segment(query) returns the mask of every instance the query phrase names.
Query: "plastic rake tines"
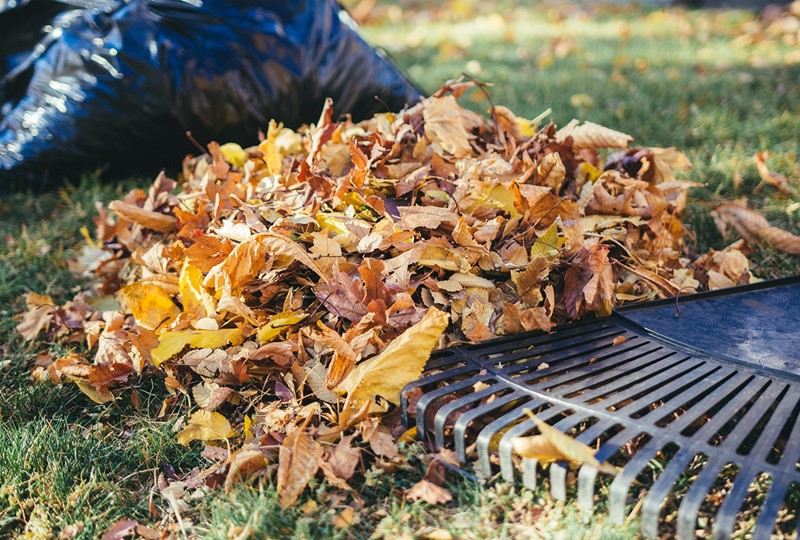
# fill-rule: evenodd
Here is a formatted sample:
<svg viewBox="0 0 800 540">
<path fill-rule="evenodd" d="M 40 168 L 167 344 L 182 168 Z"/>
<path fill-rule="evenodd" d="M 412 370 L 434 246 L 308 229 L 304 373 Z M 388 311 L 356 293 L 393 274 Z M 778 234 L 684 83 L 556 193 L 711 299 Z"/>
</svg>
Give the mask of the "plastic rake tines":
<svg viewBox="0 0 800 540">
<path fill-rule="evenodd" d="M 404 388 L 402 407 L 408 423 L 416 422 L 417 433 L 438 448 L 451 447 L 463 465 L 471 462 L 479 475 L 487 478 L 499 471 L 506 481 L 519 480 L 533 490 L 543 469 L 532 459 L 514 457 L 510 443 L 514 437 L 538 433 L 523 409 L 531 409 L 543 420 L 597 449 L 596 457 L 622 467 L 613 478 L 585 464 L 574 475 L 568 464 L 551 464 L 548 468 L 552 497 L 565 501 L 570 482 L 577 482 L 577 503 L 589 511 L 603 494 L 612 522 L 623 523 L 632 514 L 640 515 L 642 532 L 647 538 L 672 533 L 682 539 L 693 538 L 701 525 L 700 516 L 710 516 L 714 538 L 728 538 L 749 526 L 755 539 L 769 538 L 773 534 L 797 534 L 800 497 L 800 355 L 800 280 L 795 278 L 684 298 L 676 309 L 674 300 L 620 310 L 608 318 L 564 327 L 550 334 L 524 334 L 440 351 L 429 361 L 424 377 Z M 678 507 L 675 523 L 666 525 L 664 517 Z"/>
</svg>

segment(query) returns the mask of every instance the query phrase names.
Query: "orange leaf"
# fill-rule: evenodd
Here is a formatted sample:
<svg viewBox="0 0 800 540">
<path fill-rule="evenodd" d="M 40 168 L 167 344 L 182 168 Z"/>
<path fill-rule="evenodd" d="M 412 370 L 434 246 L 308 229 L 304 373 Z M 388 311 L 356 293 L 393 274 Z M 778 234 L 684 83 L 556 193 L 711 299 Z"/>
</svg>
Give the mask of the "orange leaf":
<svg viewBox="0 0 800 540">
<path fill-rule="evenodd" d="M 110 203 L 109 208 L 122 218 L 126 220 L 142 226 L 142 227 L 164 233 L 172 232 L 176 228 L 177 222 L 176 217 L 150 210 L 146 210 L 140 207 L 117 200 Z"/>
</svg>

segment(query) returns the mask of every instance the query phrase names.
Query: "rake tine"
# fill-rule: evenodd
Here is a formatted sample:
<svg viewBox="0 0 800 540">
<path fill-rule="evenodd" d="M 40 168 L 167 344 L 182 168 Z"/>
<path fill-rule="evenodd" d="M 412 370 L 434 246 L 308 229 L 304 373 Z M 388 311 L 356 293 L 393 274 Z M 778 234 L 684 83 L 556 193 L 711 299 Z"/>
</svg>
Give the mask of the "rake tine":
<svg viewBox="0 0 800 540">
<path fill-rule="evenodd" d="M 661 509 L 675 482 L 694 456 L 694 452 L 682 448 L 672 459 L 650 489 L 644 500 L 642 508 L 642 534 L 648 538 L 656 538 L 658 534 L 658 526 Z"/>
<path fill-rule="evenodd" d="M 714 536 L 715 540 L 725 540 L 731 538 L 732 533 L 735 525 L 738 512 L 747 494 L 748 489 L 756 474 L 751 468 L 746 470 L 741 470 L 736 476 L 731 490 L 718 510 L 716 516 L 714 528 Z"/>
<path fill-rule="evenodd" d="M 453 435 L 455 443 L 455 448 L 458 459 L 463 462 L 467 460 L 466 451 L 466 432 L 472 422 L 477 419 L 485 416 L 493 410 L 500 408 L 514 401 L 526 397 L 520 392 L 512 392 L 491 402 L 480 405 L 473 409 L 462 414 L 455 423 L 453 430 Z"/>
<path fill-rule="evenodd" d="M 591 465 L 585 464 L 580 468 L 578 476 L 578 506 L 584 510 L 590 511 L 594 505 L 594 493 L 596 478 L 599 471 Z M 615 453 L 621 445 L 638 435 L 637 430 L 628 428 L 616 434 L 602 445 L 595 454 L 595 457 L 601 464 Z M 601 421 L 579 435 L 578 440 L 588 444 L 613 426 Z"/>
<path fill-rule="evenodd" d="M 778 512 L 783 502 L 788 483 L 785 478 L 776 478 L 769 491 L 758 517 L 753 535 L 753 540 L 768 540 L 771 536 L 774 529 Z"/>
<path fill-rule="evenodd" d="M 715 459 L 707 463 L 685 495 L 678 509 L 677 522 L 677 536 L 679 540 L 690 540 L 694 538 L 698 511 L 719 473 L 725 463 L 725 459 Z"/>
<path fill-rule="evenodd" d="M 512 459 L 513 451 L 511 442 L 513 438 L 524 435 L 530 431 L 535 426 L 533 420 L 526 418 L 526 420 L 508 429 L 503 435 L 499 443 L 498 454 L 500 459 L 501 471 L 505 480 L 509 481 L 513 481 L 515 472 Z M 559 414 L 564 410 L 563 406 L 557 406 L 549 409 L 540 415 L 540 419 L 545 421 Z M 534 402 L 535 406 L 539 406 L 543 402 Z M 535 407 L 526 407 L 532 409 Z"/>
<path fill-rule="evenodd" d="M 623 524 L 626 518 L 625 509 L 631 484 L 646 465 L 665 445 L 665 441 L 654 438 L 647 443 L 633 458 L 620 473 L 618 473 L 611 485 L 610 492 L 609 510 L 609 515 L 612 521 L 617 524 Z"/>
</svg>

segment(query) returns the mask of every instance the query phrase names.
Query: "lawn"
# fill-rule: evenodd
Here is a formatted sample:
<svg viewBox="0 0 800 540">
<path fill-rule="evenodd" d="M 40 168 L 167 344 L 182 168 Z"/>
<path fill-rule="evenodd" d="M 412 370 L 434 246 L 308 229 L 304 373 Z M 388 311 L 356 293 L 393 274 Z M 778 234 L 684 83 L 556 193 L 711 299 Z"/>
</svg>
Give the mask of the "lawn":
<svg viewBox="0 0 800 540">
<path fill-rule="evenodd" d="M 80 227 L 91 227 L 96 201 L 108 202 L 153 179 L 141 178 L 103 184 L 89 174 L 79 185 L 6 196 L 0 203 L 0 371 L 0 537 L 45 538 L 96 538 L 122 517 L 181 536 L 203 538 L 452 538 L 617 538 L 636 537 L 636 518 L 624 527 L 612 526 L 601 514 L 583 514 L 571 503 L 555 503 L 543 489 L 533 493 L 501 482 L 480 486 L 454 475 L 448 479 L 454 502 L 436 507 L 403 501 L 403 492 L 425 473 L 426 458 L 420 446 L 408 445 L 401 463 L 370 471 L 354 484 L 366 504 L 351 517 L 346 507 L 353 502 L 316 482 L 293 510 L 281 511 L 271 481 L 226 491 L 192 491 L 191 497 L 164 497 L 158 490 L 159 479 L 182 474 L 208 463 L 196 445 L 188 450 L 176 442 L 174 424 L 191 410 L 188 399 L 166 418 L 157 415 L 166 391 L 162 382 L 152 378 L 123 391 L 114 403 L 96 406 L 73 385 L 35 384 L 28 375 L 43 346 L 25 343 L 16 335 L 14 315 L 24 307 L 20 296 L 29 291 L 50 294 L 58 303 L 72 296 L 82 282 L 67 267 L 83 240 Z M 511 3 L 462 0 L 441 9 L 422 8 L 423 2 L 380 3 L 369 13 L 362 30 L 369 42 L 385 48 L 427 93 L 465 71 L 492 84 L 491 99 L 530 119 L 545 113 L 560 125 L 579 117 L 631 134 L 643 146 L 675 146 L 687 153 L 695 168 L 682 176 L 704 184 L 693 192 L 685 220 L 696 237 L 696 251 L 723 247 L 735 237 L 721 238 L 709 213 L 715 202 L 744 196 L 776 226 L 800 233 L 800 165 L 797 160 L 800 143 L 800 59 L 795 42 L 761 32 L 752 14 L 740 11 L 664 10 L 616 5 L 605 8 L 544 3 L 522 8 Z M 760 246 L 751 256 L 759 278 L 797 274 L 800 259 Z M 769 168 L 789 179 L 789 194 L 761 184 L 753 155 L 770 149 Z M 489 105 L 475 92 L 465 103 L 483 113 Z"/>
</svg>

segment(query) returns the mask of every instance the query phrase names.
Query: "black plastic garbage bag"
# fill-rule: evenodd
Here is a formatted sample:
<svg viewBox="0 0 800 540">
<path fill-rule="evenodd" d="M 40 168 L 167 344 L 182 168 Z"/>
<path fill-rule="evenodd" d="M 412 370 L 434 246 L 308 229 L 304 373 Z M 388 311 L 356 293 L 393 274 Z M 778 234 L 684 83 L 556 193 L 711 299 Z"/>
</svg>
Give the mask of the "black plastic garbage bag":
<svg viewBox="0 0 800 540">
<path fill-rule="evenodd" d="M 0 0 L 0 189 L 27 181 L 76 175 L 99 165 L 110 165 L 117 172 L 149 172 L 164 166 L 176 166 L 187 153 L 197 152 L 184 133 L 189 130 L 198 141 L 254 143 L 256 135 L 272 117 L 292 127 L 317 119 L 326 97 L 333 97 L 336 114 L 350 113 L 357 119 L 419 101 L 419 91 L 388 59 L 361 39 L 345 11 L 333 0 L 280 1 L 256 0 L 152 0 L 106 1 Z"/>
</svg>

